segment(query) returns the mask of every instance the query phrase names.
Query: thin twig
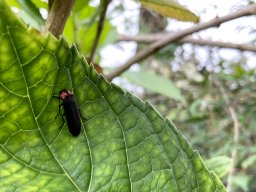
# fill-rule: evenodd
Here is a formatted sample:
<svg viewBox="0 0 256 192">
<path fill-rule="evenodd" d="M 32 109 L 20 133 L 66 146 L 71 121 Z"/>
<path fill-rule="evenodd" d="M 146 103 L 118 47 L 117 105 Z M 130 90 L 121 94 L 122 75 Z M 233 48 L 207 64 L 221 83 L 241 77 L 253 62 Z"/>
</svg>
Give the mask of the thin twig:
<svg viewBox="0 0 256 192">
<path fill-rule="evenodd" d="M 239 142 L 240 131 L 239 130 L 240 124 L 238 119 L 237 114 L 234 108 L 231 104 L 229 100 L 228 96 L 225 91 L 225 90 L 222 85 L 217 79 L 213 78 L 213 80 L 214 84 L 218 87 L 224 99 L 225 103 L 227 106 L 230 114 L 233 121 L 233 126 L 234 134 L 233 138 L 234 146 L 232 150 L 231 159 L 231 163 L 228 176 L 227 183 L 227 192 L 231 192 L 233 191 L 232 186 L 233 188 L 233 179 L 235 172 L 235 164 L 237 157 L 237 146 Z"/>
<path fill-rule="evenodd" d="M 118 76 L 128 69 L 134 64 L 142 60 L 155 53 L 162 48 L 170 44 L 170 43 L 178 40 L 193 33 L 212 27 L 216 27 L 225 22 L 241 17 L 256 14 L 256 5 L 252 5 L 244 9 L 228 15 L 221 17 L 217 17 L 207 22 L 199 24 L 174 34 L 170 34 L 160 40 L 157 41 L 151 44 L 140 51 L 134 56 L 131 58 L 124 64 L 118 68 L 110 74 L 105 77 L 110 81 L 114 78 Z"/>
<path fill-rule="evenodd" d="M 207 46 L 217 47 L 226 48 L 236 49 L 242 51 L 249 51 L 256 52 L 256 46 L 249 45 L 245 44 L 235 44 L 230 42 L 226 42 L 214 41 L 210 40 L 198 39 L 191 37 L 185 37 L 175 42 L 182 44 L 187 43 L 188 43 L 196 45 Z M 147 43 L 152 43 L 159 40 L 164 37 L 168 33 L 160 33 L 158 34 L 143 35 L 131 36 L 123 35 L 119 35 L 118 41 L 135 41 L 138 43 L 144 43 L 149 44 Z"/>
<path fill-rule="evenodd" d="M 49 8 L 50 10 L 45 26 L 44 31 L 44 33 L 50 32 L 51 33 L 57 38 L 63 33 L 64 27 L 69 16 L 74 5 L 75 1 L 76 0 L 55 0 L 49 2 L 51 3 Z"/>
<path fill-rule="evenodd" d="M 99 42 L 101 35 L 104 25 L 105 18 L 107 10 L 107 8 L 111 0 L 103 0 L 101 1 L 102 3 L 101 8 L 100 19 L 98 24 L 97 31 L 94 41 L 90 55 L 87 62 L 89 63 L 93 62 L 93 59 Z"/>
</svg>

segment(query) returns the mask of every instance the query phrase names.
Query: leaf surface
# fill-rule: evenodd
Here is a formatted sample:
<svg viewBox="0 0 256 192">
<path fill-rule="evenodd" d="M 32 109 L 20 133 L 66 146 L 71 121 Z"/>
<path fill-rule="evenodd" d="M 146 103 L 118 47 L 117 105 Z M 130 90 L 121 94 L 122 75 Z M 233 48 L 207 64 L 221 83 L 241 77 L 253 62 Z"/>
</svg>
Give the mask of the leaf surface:
<svg viewBox="0 0 256 192">
<path fill-rule="evenodd" d="M 109 83 L 80 57 L 75 47 L 69 48 L 65 40 L 57 40 L 51 35 L 43 36 L 34 31 L 27 31 L 26 26 L 18 20 L 6 5 L 4 1 L 0 1 L 0 140 L 0 187 L 1 191 L 115 191 L 202 191 L 206 192 L 219 191 L 225 191 L 223 185 L 214 173 L 208 171 L 197 152 L 193 149 L 182 135 L 170 121 L 164 120 L 158 112 L 148 103 L 142 101 L 113 84 Z M 65 88 L 73 90 L 80 108 L 82 116 L 87 119 L 82 119 L 82 133 L 77 137 L 71 136 L 66 125 L 59 129 L 62 122 L 61 117 L 55 118 L 58 112 L 59 102 L 51 95 L 57 95 L 60 90 Z"/>
</svg>

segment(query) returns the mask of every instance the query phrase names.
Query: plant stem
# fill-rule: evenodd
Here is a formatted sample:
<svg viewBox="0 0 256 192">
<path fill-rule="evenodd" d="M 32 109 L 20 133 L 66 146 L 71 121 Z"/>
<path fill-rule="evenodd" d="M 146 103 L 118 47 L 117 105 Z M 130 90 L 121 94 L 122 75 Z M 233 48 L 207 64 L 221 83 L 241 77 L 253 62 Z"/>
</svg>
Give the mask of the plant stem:
<svg viewBox="0 0 256 192">
<path fill-rule="evenodd" d="M 64 27 L 69 16 L 74 5 L 75 1 L 76 0 L 53 0 L 55 1 L 51 1 L 50 0 L 51 4 L 49 8 L 49 14 L 45 25 L 44 32 L 45 33 L 49 32 L 52 33 L 57 39 L 63 33 Z"/>
</svg>

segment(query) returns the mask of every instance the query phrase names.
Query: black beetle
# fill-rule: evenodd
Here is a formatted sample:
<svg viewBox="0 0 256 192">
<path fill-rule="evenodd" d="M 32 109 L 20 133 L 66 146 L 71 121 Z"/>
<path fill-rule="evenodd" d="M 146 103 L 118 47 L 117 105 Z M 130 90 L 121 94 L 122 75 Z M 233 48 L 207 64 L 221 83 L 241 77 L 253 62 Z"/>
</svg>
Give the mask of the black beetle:
<svg viewBox="0 0 256 192">
<path fill-rule="evenodd" d="M 78 108 L 74 94 L 70 91 L 66 89 L 64 89 L 59 92 L 59 96 L 52 96 L 59 99 L 60 102 L 60 100 L 64 101 L 59 106 L 59 112 L 57 116 L 55 118 L 59 115 L 61 110 L 61 106 L 63 106 L 64 110 L 64 114 L 62 115 L 63 123 L 61 126 L 61 128 L 64 124 L 64 120 L 63 117 L 65 114 L 69 132 L 74 136 L 78 136 L 80 133 L 81 128 L 80 113 L 79 108 Z"/>
</svg>

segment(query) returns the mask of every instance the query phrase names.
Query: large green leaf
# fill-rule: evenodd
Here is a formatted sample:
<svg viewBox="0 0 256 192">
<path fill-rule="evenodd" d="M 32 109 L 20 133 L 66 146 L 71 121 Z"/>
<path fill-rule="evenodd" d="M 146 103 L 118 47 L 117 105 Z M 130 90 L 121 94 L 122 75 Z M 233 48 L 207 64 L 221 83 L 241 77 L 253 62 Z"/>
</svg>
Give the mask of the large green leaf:
<svg viewBox="0 0 256 192">
<path fill-rule="evenodd" d="M 0 156 L 0 192 L 23 191 L 151 191 L 205 191 L 225 191 L 223 185 L 214 173 L 208 171 L 197 152 L 193 150 L 181 133 L 168 121 L 163 119 L 149 103 L 145 103 L 114 85 L 109 83 L 92 69 L 78 54 L 75 47 L 69 48 L 63 40 L 58 41 L 50 35 L 44 37 L 32 31 L 28 31 L 24 25 L 18 21 L 4 2 L 0 0 Z M 59 101 L 51 96 L 57 94 L 63 88 L 72 89 L 76 96 L 82 115 L 86 120 L 82 119 L 82 133 L 77 137 L 72 137 L 69 133 L 66 124 L 62 129 L 58 129 L 62 122 L 61 117 L 55 119 L 58 109 Z"/>
</svg>

